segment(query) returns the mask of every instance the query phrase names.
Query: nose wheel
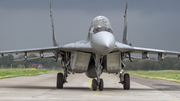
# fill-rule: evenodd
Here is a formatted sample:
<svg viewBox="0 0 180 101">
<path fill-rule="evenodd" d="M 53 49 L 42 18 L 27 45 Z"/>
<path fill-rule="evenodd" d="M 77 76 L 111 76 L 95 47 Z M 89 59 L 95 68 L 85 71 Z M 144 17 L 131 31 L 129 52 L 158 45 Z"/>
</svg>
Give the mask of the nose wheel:
<svg viewBox="0 0 180 101">
<path fill-rule="evenodd" d="M 96 79 L 93 79 L 92 82 L 92 90 L 95 91 L 97 90 L 97 83 Z"/>
<path fill-rule="evenodd" d="M 103 79 L 100 79 L 99 90 L 102 91 L 103 91 L 104 86 L 103 81 Z"/>
<path fill-rule="evenodd" d="M 103 56 L 101 55 L 96 54 L 94 59 L 95 63 L 95 67 L 97 78 L 97 80 L 95 79 L 92 80 L 92 88 L 95 92 L 97 90 L 97 86 L 98 86 L 100 91 L 104 90 L 103 89 L 103 85 L 104 87 L 103 81 L 100 77 L 102 73 L 102 69 L 103 67 L 101 65 L 103 60 Z"/>
<path fill-rule="evenodd" d="M 94 79 L 93 78 L 92 83 L 91 87 L 92 85 L 92 90 L 95 91 L 97 90 L 97 86 L 98 86 L 100 91 L 103 91 L 104 86 L 103 81 L 103 79 L 100 79 L 100 81 L 99 86 L 96 79 Z"/>
</svg>

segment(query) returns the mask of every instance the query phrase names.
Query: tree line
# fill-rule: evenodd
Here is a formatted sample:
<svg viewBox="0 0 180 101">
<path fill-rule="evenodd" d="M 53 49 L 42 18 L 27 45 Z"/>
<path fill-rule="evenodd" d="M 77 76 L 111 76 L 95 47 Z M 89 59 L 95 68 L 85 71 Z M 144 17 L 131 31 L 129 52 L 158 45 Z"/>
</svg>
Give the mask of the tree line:
<svg viewBox="0 0 180 101">
<path fill-rule="evenodd" d="M 126 66 L 126 70 L 180 70 L 180 59 L 175 57 L 164 57 L 166 58 L 162 61 L 155 61 L 139 60 L 134 60 L 131 62 L 128 60 L 125 61 Z"/>
<path fill-rule="evenodd" d="M 57 61 L 56 63 L 54 59 L 50 59 L 46 58 L 33 60 L 19 61 L 13 61 L 15 60 L 14 56 L 10 54 L 9 55 L 1 57 L 0 58 L 0 67 L 12 67 L 10 66 L 14 67 L 18 67 L 20 65 L 24 65 L 26 67 L 32 67 L 34 63 L 35 64 L 42 64 L 44 68 L 45 67 L 61 67 L 60 60 L 58 60 L 58 63 Z M 26 57 L 28 58 L 39 57 L 34 54 L 30 54 Z M 24 55 L 19 55 L 16 59 L 24 59 Z"/>
<path fill-rule="evenodd" d="M 162 61 L 156 61 L 134 60 L 131 62 L 129 60 L 125 60 L 124 62 L 126 66 L 125 70 L 172 70 L 170 69 L 175 70 L 180 70 L 180 60 L 179 58 L 171 57 L 164 57 L 166 58 Z M 60 58 L 56 63 L 54 59 L 38 59 L 34 60 L 18 61 L 16 62 L 12 60 L 15 60 L 14 56 L 10 54 L 9 55 L 2 57 L 0 57 L 0 68 L 3 64 L 4 67 L 18 67 L 20 65 L 24 65 L 25 67 L 29 67 L 33 65 L 31 64 L 42 64 L 44 68 L 45 67 L 55 67 L 57 68 L 62 67 L 60 62 Z M 30 54 L 26 57 L 30 58 L 37 57 L 35 54 Z M 24 55 L 20 55 L 15 59 L 23 59 L 24 57 Z"/>
</svg>

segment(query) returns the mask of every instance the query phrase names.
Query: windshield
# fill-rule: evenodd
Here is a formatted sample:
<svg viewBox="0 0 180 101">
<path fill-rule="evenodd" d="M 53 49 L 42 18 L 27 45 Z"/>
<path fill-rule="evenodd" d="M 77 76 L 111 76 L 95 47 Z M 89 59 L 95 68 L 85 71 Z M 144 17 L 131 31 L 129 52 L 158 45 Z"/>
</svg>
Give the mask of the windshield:
<svg viewBox="0 0 180 101">
<path fill-rule="evenodd" d="M 95 28 L 100 27 L 104 27 L 111 28 L 110 22 L 109 21 L 106 17 L 102 16 L 99 16 L 95 18 L 94 19 L 92 23 L 92 27 Z"/>
</svg>

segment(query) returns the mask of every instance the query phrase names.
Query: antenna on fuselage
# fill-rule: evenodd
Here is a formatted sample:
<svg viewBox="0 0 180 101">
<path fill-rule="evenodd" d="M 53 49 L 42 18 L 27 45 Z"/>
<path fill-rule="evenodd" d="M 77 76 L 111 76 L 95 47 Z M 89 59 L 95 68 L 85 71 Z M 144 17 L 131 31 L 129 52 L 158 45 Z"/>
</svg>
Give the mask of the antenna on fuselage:
<svg viewBox="0 0 180 101">
<path fill-rule="evenodd" d="M 127 13 L 127 5 L 129 4 L 126 3 L 125 13 L 124 18 L 124 28 L 123 35 L 123 39 L 122 43 L 127 44 L 128 44 L 127 39 L 127 19 L 126 21 Z"/>
<path fill-rule="evenodd" d="M 52 31 L 53 42 L 53 46 L 58 46 L 58 42 L 57 44 L 56 41 L 54 29 L 53 19 L 52 14 L 51 1 L 50 3 L 50 15 L 51 19 Z"/>
</svg>

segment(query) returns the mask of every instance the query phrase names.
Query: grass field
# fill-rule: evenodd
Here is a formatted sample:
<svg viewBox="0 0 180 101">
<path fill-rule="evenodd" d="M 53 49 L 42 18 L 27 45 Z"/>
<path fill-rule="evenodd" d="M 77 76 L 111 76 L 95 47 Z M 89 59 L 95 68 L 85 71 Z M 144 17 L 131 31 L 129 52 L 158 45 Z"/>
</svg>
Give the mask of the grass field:
<svg viewBox="0 0 180 101">
<path fill-rule="evenodd" d="M 0 69 L 0 79 L 8 78 L 22 76 L 34 76 L 42 74 L 50 73 L 51 72 L 56 72 L 52 70 L 42 70 L 44 69 L 33 70 L 19 69 Z"/>
<path fill-rule="evenodd" d="M 163 70 L 159 71 L 128 71 L 129 74 L 131 74 L 147 78 L 159 79 L 171 81 L 178 82 L 180 83 L 180 70 Z"/>
</svg>

